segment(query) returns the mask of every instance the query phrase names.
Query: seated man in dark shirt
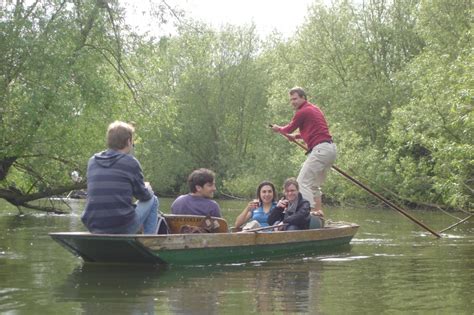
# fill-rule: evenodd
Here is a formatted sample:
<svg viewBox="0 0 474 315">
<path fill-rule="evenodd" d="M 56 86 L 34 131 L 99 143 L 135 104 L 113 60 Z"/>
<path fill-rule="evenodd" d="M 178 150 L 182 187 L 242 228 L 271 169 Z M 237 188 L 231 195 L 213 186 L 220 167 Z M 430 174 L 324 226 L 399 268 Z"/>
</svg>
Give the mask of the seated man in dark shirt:
<svg viewBox="0 0 474 315">
<path fill-rule="evenodd" d="M 221 217 L 220 208 L 218 204 L 212 199 L 215 191 L 216 191 L 215 182 L 215 174 L 210 170 L 202 168 L 192 172 L 188 178 L 188 184 L 191 192 L 188 194 L 179 196 L 172 204 L 171 207 L 172 214 L 203 215 L 208 215 L 216 217 Z"/>
<path fill-rule="evenodd" d="M 96 154 L 90 158 L 87 171 L 87 201 L 85 211 L 82 216 L 82 221 L 89 231 L 93 233 L 112 234 L 137 234 L 143 225 L 143 234 L 157 234 L 158 209 L 159 203 L 149 183 L 144 181 L 141 165 L 132 154 L 134 127 L 124 122 L 116 121 L 109 125 L 107 132 L 107 141 L 108 149 Z M 138 199 L 137 204 L 133 203 L 133 198 Z"/>
</svg>

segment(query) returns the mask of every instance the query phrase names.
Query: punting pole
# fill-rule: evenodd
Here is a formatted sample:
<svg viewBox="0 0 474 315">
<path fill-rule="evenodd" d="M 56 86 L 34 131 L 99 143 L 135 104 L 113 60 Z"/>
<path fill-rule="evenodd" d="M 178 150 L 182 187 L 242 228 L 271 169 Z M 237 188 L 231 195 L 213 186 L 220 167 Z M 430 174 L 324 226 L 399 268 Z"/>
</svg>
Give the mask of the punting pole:
<svg viewBox="0 0 474 315">
<path fill-rule="evenodd" d="M 472 217 L 474 215 L 472 214 L 467 217 L 452 225 L 440 231 L 439 233 L 442 233 L 462 223 L 466 221 Z"/>
<path fill-rule="evenodd" d="M 332 168 L 344 177 L 360 187 L 368 192 L 380 200 L 393 209 L 397 211 L 414 222 L 418 225 L 422 227 L 438 238 L 441 238 L 441 235 L 418 220 L 408 213 L 403 209 L 385 198 L 362 183 L 345 172 L 335 165 L 333 165 Z M 293 142 L 301 148 L 307 152 L 308 148 L 303 144 L 299 142 L 291 140 L 284 135 L 285 134 L 279 133 L 284 137 Z"/>
</svg>

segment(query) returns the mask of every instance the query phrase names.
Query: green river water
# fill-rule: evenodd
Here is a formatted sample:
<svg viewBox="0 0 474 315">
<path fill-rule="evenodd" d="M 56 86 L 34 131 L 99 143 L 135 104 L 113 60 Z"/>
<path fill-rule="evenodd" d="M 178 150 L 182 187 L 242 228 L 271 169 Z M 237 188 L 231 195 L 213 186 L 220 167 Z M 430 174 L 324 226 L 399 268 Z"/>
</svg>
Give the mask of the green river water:
<svg viewBox="0 0 474 315">
<path fill-rule="evenodd" d="M 16 209 L 2 201 L 0 209 L 0 313 L 13 314 L 250 314 L 262 313 L 283 314 L 302 313 L 323 314 L 474 314 L 474 220 L 464 223 L 449 231 L 438 240 L 401 215 L 391 209 L 329 208 L 325 212 L 330 219 L 357 223 L 361 226 L 349 248 L 321 255 L 222 265 L 175 267 L 90 265 L 69 253 L 48 236 L 48 232 L 73 231 L 84 231 L 80 218 L 84 203 L 72 203 L 70 215 L 50 215 L 29 212 L 21 216 Z M 457 221 L 439 211 L 410 211 L 418 218 L 438 232 Z M 219 201 L 225 216 L 231 224 L 247 202 Z M 162 209 L 167 213 L 171 199 L 161 199 Z"/>
</svg>

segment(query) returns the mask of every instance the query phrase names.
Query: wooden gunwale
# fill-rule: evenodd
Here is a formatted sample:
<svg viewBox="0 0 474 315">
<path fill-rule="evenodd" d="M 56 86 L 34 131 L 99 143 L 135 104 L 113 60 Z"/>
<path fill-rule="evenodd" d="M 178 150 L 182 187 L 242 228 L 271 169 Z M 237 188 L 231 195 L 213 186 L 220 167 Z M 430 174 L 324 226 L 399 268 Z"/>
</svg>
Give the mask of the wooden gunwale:
<svg viewBox="0 0 474 315">
<path fill-rule="evenodd" d="M 164 235 L 160 237 L 139 236 L 135 238 L 146 247 L 154 251 L 178 249 L 205 248 L 214 248 L 240 246 L 275 245 L 293 243 L 334 239 L 341 238 L 354 235 L 358 227 L 356 224 L 343 227 L 332 227 L 314 230 L 288 231 L 265 233 L 230 233 L 208 234 L 182 234 Z"/>
<path fill-rule="evenodd" d="M 137 241 L 145 247 L 153 251 L 177 249 L 205 248 L 212 247 L 216 248 L 223 247 L 242 246 L 273 245 L 335 239 L 353 236 L 359 227 L 356 223 L 339 227 L 327 227 L 322 229 L 293 231 L 283 231 L 267 233 L 216 233 L 188 234 L 151 235 L 99 234 L 94 234 L 87 232 L 72 232 L 50 233 L 53 238 L 78 238 L 108 240 L 113 240 L 122 239 L 128 241 Z"/>
</svg>

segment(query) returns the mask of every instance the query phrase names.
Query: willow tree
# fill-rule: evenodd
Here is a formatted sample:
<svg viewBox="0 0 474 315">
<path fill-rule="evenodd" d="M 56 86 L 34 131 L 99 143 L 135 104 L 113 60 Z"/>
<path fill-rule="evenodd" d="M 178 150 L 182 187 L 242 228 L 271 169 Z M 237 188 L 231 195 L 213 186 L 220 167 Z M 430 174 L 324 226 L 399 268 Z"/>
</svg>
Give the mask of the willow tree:
<svg viewBox="0 0 474 315">
<path fill-rule="evenodd" d="M 83 187 L 84 183 L 73 183 L 69 177 L 71 171 L 76 170 L 83 174 L 89 156 L 103 146 L 105 126 L 114 118 L 119 118 L 124 109 L 120 104 L 128 103 L 131 93 L 122 62 L 122 13 L 115 2 L 107 1 L 52 1 L 16 2 L 2 8 L 0 19 L 0 95 L 1 99 L 0 120 L 0 197 L 15 205 L 36 208 L 29 201 Z"/>
</svg>

